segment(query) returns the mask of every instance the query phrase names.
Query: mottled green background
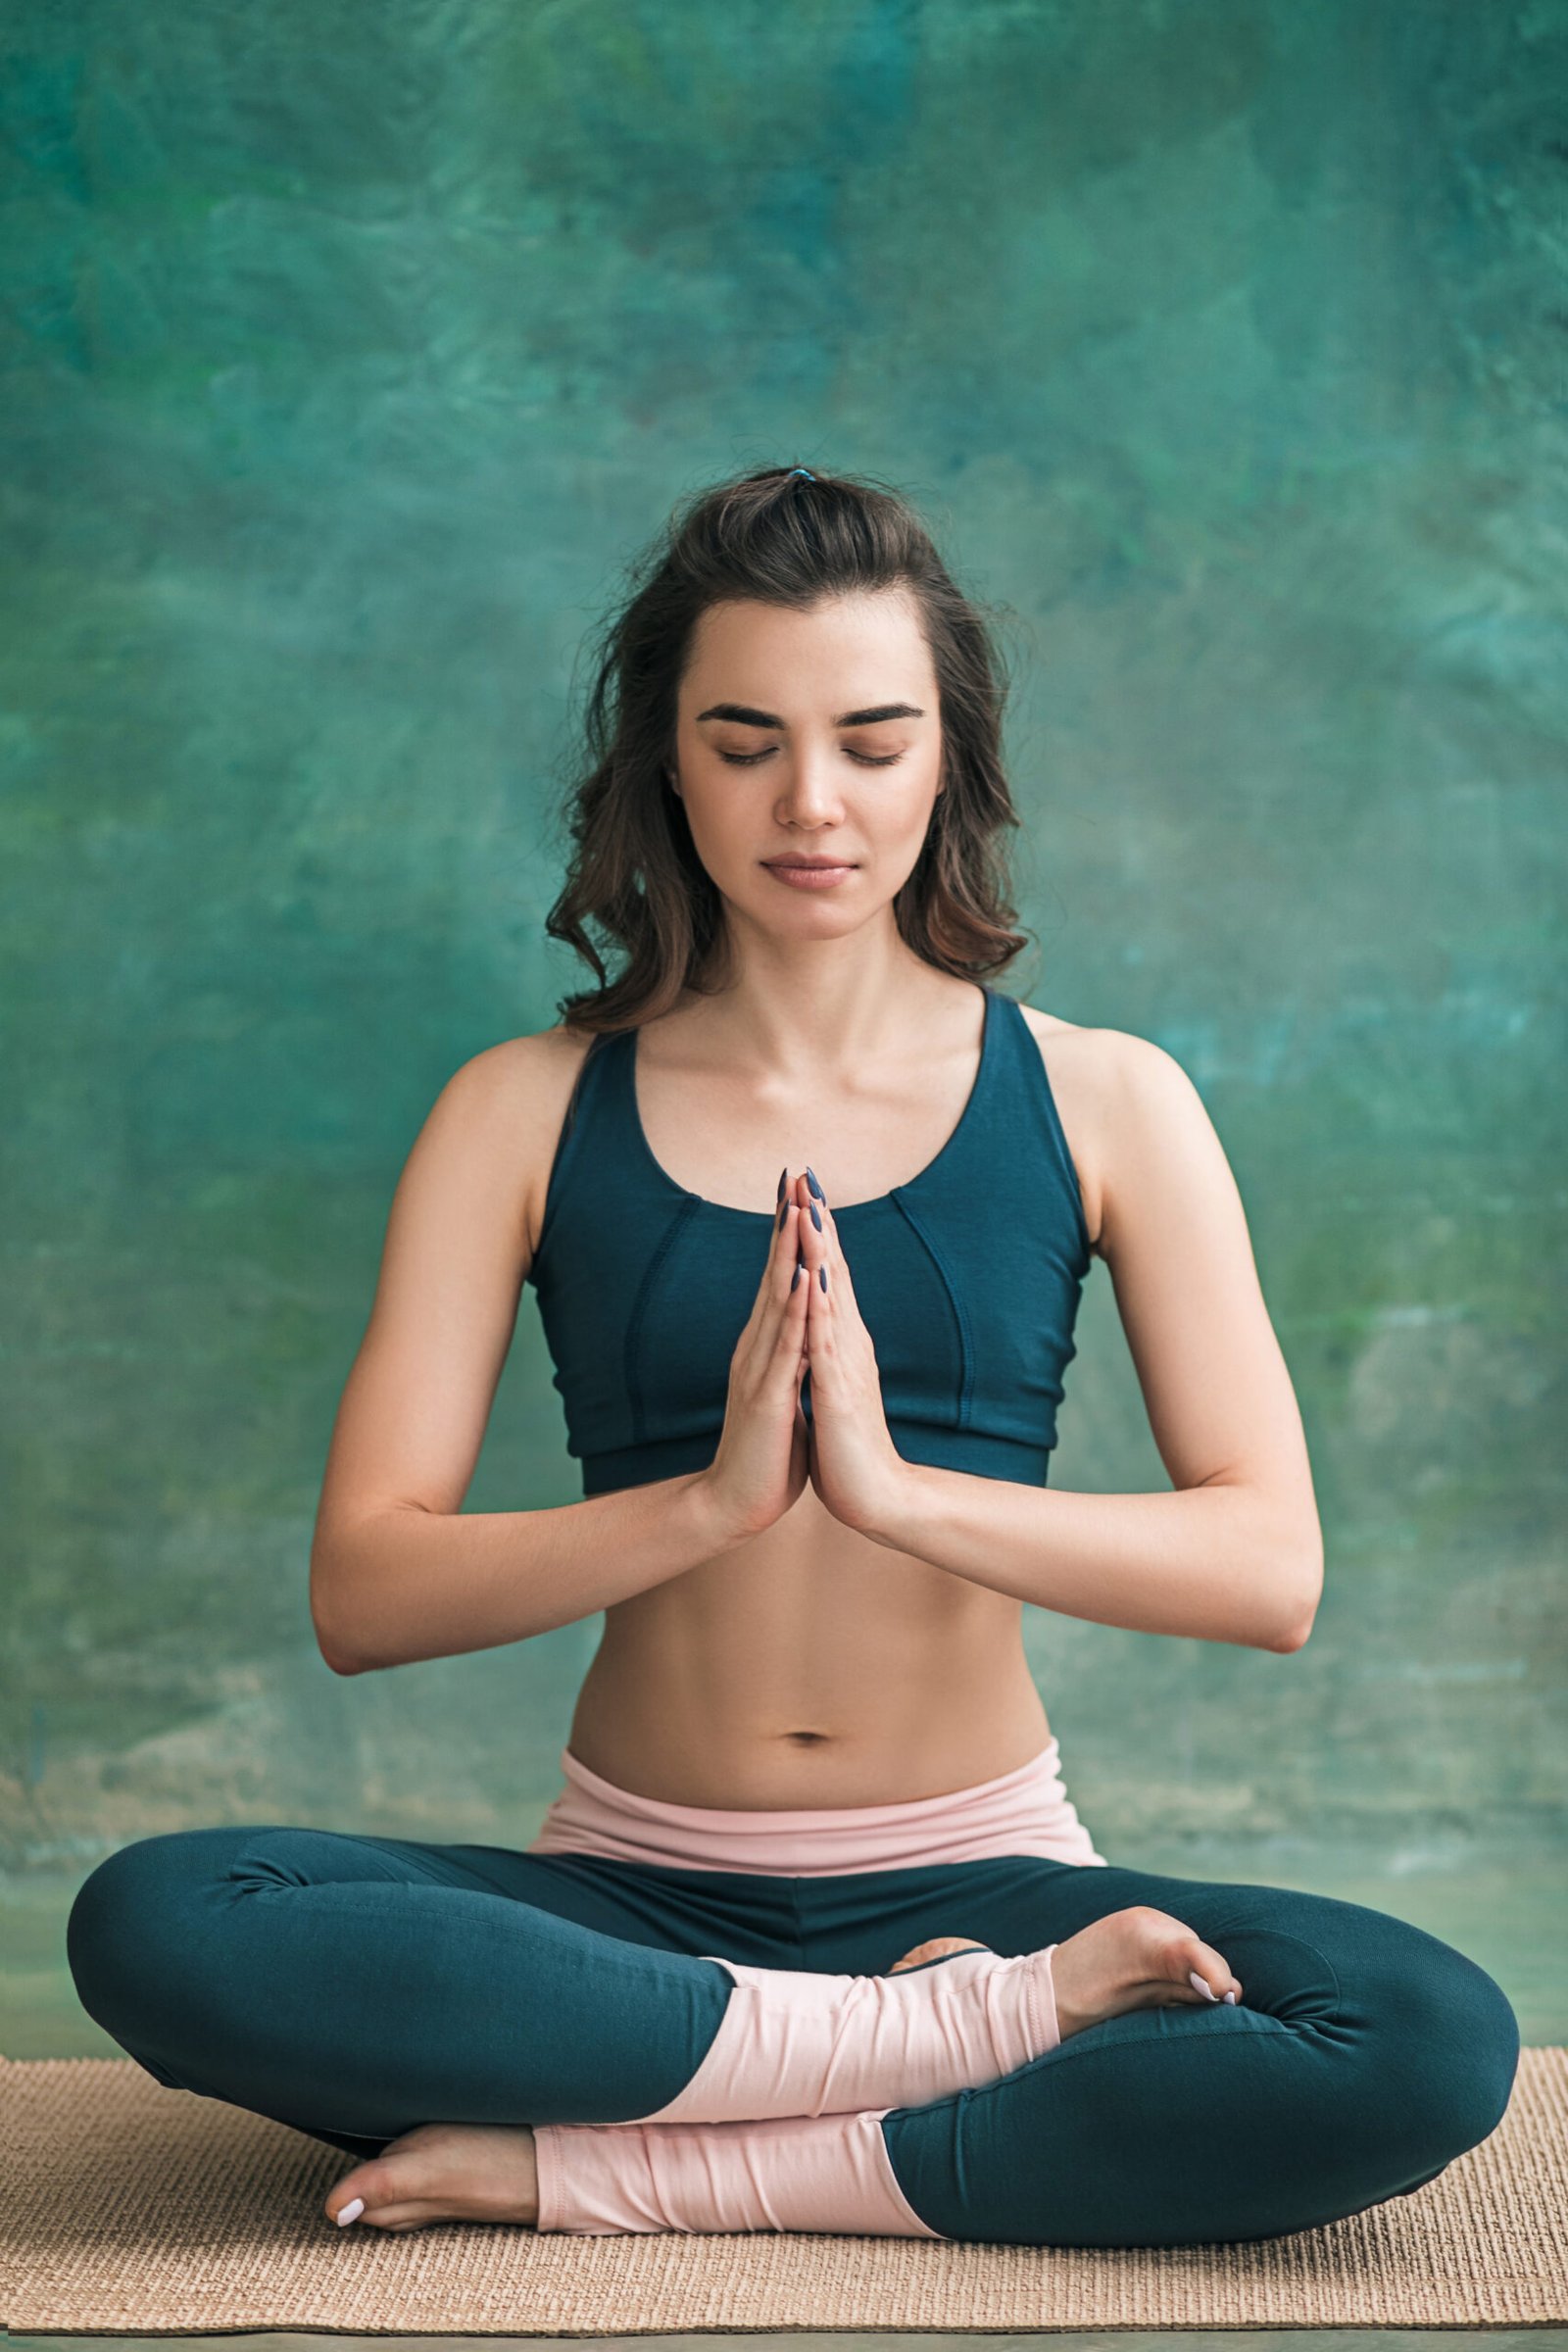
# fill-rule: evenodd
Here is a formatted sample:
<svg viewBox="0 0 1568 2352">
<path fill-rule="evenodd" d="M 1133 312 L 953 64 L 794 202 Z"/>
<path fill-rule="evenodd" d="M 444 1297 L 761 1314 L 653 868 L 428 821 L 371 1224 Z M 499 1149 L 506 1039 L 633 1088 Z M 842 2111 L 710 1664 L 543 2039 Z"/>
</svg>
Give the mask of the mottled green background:
<svg viewBox="0 0 1568 2352">
<path fill-rule="evenodd" d="M 1004 611 L 1023 914 L 1042 944 L 1006 984 L 1056 1014 L 1156 1038 L 1192 1072 L 1231 1155 L 1306 1422 L 1327 1540 L 1327 1591 L 1309 1645 L 1288 1657 L 1028 1614 L 1029 1646 L 1078 1807 L 1112 1860 L 1352 1891 L 1442 1928 L 1505 1983 L 1531 2038 L 1568 2030 L 1562 1936 L 1528 1906 L 1562 1874 L 1564 1812 L 1562 876 L 1564 857 L 1568 9 L 1558 0 L 808 0 L 778 6 L 204 0 L 196 7 L 11 0 L 3 18 L 3 816 L 5 1664 L 0 1826 L 13 1957 L 35 2000 L 11 2051 L 101 2047 L 60 1977 L 60 1906 L 94 1859 L 147 1831 L 240 1818 L 525 1843 L 544 1804 L 598 1619 L 514 1648 L 337 1681 L 314 1650 L 307 1547 L 333 1410 L 368 1313 L 393 1184 L 432 1099 L 458 1063 L 501 1037 L 546 1026 L 581 970 L 547 941 L 578 646 L 675 498 L 740 466 L 784 462 L 873 473 L 909 491 L 970 589 Z M 1057 1485 L 1122 1491 L 1163 1486 L 1103 1267 L 1095 1268 L 1062 1420 Z M 470 1505 L 523 1510 L 579 1493 L 529 1292 Z"/>
</svg>

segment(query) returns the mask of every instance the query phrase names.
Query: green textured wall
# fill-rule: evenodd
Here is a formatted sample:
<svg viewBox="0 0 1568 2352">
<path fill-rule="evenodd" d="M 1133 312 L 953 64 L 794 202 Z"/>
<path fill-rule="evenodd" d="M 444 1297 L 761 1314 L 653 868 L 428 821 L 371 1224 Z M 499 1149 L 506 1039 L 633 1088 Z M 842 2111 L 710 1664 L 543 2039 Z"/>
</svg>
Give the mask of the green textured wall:
<svg viewBox="0 0 1568 2352">
<path fill-rule="evenodd" d="M 3 813 L 5 1658 L 0 1859 L 11 1873 L 75 1872 L 135 1834 L 233 1817 L 523 1842 L 542 1809 L 597 1619 L 522 1646 L 342 1683 L 316 1657 L 307 1609 L 307 1545 L 332 1412 L 368 1312 L 390 1195 L 420 1119 L 455 1065 L 498 1038 L 546 1025 L 577 970 L 541 934 L 562 867 L 553 811 L 578 644 L 676 495 L 745 465 L 795 461 L 880 474 L 912 492 L 970 586 L 1007 608 L 1022 908 L 1044 948 L 1008 984 L 1055 1013 L 1158 1039 L 1199 1083 L 1233 1160 L 1307 1424 L 1327 1537 L 1327 1591 L 1311 1642 L 1288 1658 L 1028 1614 L 1029 1644 L 1079 1807 L 1113 1860 L 1203 1855 L 1218 1875 L 1288 1875 L 1329 1848 L 1386 1874 L 1561 1851 L 1564 1814 L 1562 871 L 1567 839 L 1563 243 L 1568 6 L 1275 0 L 584 5 L 12 0 L 3 23 Z M 1058 1485 L 1162 1486 L 1103 1267 L 1095 1269 L 1064 1412 Z M 577 1494 L 530 1292 L 470 1504 L 524 1509 Z"/>
</svg>

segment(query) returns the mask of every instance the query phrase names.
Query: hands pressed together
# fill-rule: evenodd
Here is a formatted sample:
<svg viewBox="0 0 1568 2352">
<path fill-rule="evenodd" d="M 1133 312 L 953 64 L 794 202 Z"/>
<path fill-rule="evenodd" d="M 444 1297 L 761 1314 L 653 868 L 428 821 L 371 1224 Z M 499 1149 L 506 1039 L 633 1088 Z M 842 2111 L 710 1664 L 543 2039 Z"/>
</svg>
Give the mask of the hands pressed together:
<svg viewBox="0 0 1568 2352">
<path fill-rule="evenodd" d="M 790 1182 L 788 1168 L 781 1173 L 771 1244 L 753 1309 L 731 1358 L 725 1422 L 713 1463 L 705 1475 L 738 1537 L 760 1533 L 792 1506 L 808 1481 L 827 1509 L 846 1525 L 869 1533 L 905 1467 L 887 1426 L 873 1343 L 858 1307 L 851 1275 L 821 1183 L 808 1168 Z M 808 1425 L 799 1394 L 806 1371 L 810 1372 L 812 1419 Z"/>
</svg>

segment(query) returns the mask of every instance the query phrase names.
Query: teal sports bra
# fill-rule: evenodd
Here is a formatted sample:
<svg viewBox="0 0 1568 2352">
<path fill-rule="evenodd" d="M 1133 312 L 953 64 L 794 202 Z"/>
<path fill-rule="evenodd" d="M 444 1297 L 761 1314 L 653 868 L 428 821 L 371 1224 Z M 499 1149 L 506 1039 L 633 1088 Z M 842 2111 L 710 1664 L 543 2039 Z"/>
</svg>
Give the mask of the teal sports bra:
<svg viewBox="0 0 1568 2352">
<path fill-rule="evenodd" d="M 1021 1483 L 1046 1485 L 1081 1293 L 1092 1262 L 1078 1181 L 1036 1039 L 1015 1000 L 982 983 L 986 1003 L 979 1070 L 959 1122 L 941 1151 L 911 1181 L 872 1200 L 832 1206 L 858 1305 L 875 1347 L 890 1436 L 905 1460 Z M 529 1272 L 565 1414 L 568 1453 L 581 1461 L 584 1496 L 698 1471 L 712 1462 L 724 1422 L 731 1355 L 754 1302 L 771 1241 L 776 1208 L 740 1209 L 709 1201 L 677 1184 L 655 1158 L 642 1126 L 635 1091 L 636 1030 L 596 1037 L 580 1066 L 552 1167 L 539 1240 Z M 803 1411 L 811 1420 L 809 1373 L 802 1381 Z"/>
</svg>

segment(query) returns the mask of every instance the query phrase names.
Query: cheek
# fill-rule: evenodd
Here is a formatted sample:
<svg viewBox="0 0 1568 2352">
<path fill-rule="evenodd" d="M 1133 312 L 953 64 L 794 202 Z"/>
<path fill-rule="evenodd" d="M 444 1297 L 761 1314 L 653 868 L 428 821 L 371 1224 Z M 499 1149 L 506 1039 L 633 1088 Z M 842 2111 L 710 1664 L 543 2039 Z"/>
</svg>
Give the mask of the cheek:
<svg viewBox="0 0 1568 2352">
<path fill-rule="evenodd" d="M 687 818 L 694 844 L 706 865 L 732 874 L 754 862 L 759 855 L 756 819 L 738 807 L 732 795 L 707 793 L 686 788 Z"/>
<path fill-rule="evenodd" d="M 934 782 L 922 793 L 913 796 L 904 814 L 902 837 L 906 843 L 917 849 L 924 840 L 935 822 L 941 808 L 941 798 Z"/>
</svg>

